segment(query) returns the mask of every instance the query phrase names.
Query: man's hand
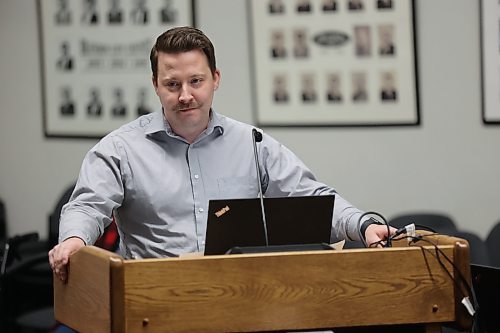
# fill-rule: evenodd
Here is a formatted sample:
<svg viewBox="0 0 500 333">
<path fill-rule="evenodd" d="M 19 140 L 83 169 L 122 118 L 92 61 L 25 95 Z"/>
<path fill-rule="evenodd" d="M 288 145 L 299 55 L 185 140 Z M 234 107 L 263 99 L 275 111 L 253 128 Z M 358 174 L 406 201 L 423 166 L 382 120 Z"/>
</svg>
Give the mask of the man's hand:
<svg viewBox="0 0 500 333">
<path fill-rule="evenodd" d="M 389 235 L 388 234 L 388 230 L 386 225 L 372 224 L 367 227 L 365 234 L 366 246 L 370 247 L 370 245 L 376 243 L 380 241 L 386 241 Z M 392 235 L 396 232 L 396 228 L 390 227 L 390 235 Z"/>
<path fill-rule="evenodd" d="M 83 240 L 77 237 L 72 237 L 65 240 L 61 243 L 57 245 L 51 250 L 49 252 L 49 259 L 50 265 L 54 273 L 61 281 L 65 282 L 67 278 L 67 266 L 69 262 L 69 256 L 77 251 L 81 248 L 85 246 L 85 244 Z"/>
</svg>

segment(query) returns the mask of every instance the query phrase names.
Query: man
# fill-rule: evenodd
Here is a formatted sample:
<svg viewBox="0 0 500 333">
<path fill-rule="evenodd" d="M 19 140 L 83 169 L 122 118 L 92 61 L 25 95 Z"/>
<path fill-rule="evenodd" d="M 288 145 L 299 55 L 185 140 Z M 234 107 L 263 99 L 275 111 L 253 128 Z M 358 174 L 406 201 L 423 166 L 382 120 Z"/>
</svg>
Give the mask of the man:
<svg viewBox="0 0 500 333">
<path fill-rule="evenodd" d="M 114 217 L 120 236 L 119 253 L 126 258 L 166 257 L 204 250 L 208 200 L 220 198 L 256 198 L 258 194 L 251 133 L 253 127 L 218 114 L 212 108 L 214 92 L 219 87 L 221 72 L 217 69 L 213 44 L 200 30 L 188 27 L 172 28 L 159 36 L 150 54 L 153 86 L 164 110 L 143 116 L 104 137 L 85 157 L 76 186 L 69 203 L 65 205 L 61 214 L 59 242 L 49 253 L 50 264 L 58 278 L 65 280 L 67 276 L 66 266 L 70 255 L 87 244 L 93 244 Z M 315 180 L 309 169 L 289 150 L 268 135 L 264 134 L 258 150 L 263 192 L 267 197 L 336 194 L 333 189 Z M 362 213 L 337 194 L 334 213 L 332 239 L 359 239 L 358 220 Z M 387 237 L 387 227 L 368 222 L 361 226 L 369 244 Z"/>
<path fill-rule="evenodd" d="M 397 92 L 395 87 L 395 83 L 394 74 L 391 72 L 383 72 L 381 75 L 381 93 L 380 93 L 382 102 L 383 101 L 396 101 L 397 99 Z"/>
<path fill-rule="evenodd" d="M 272 32 L 271 39 L 271 52 L 272 58 L 285 58 L 287 54 L 287 52 L 285 46 L 285 40 L 283 31 L 279 30 L 277 30 Z"/>
<path fill-rule="evenodd" d="M 371 54 L 371 41 L 370 26 L 354 26 L 355 52 L 356 55 L 361 57 L 370 56 Z"/>
<path fill-rule="evenodd" d="M 390 56 L 395 54 L 395 48 L 393 38 L 394 31 L 393 33 L 394 27 L 391 25 L 382 25 L 378 27 L 379 37 L 379 54 L 383 56 Z"/>
<path fill-rule="evenodd" d="M 59 7 L 55 15 L 55 20 L 56 24 L 65 25 L 69 25 L 71 22 L 72 15 L 68 8 L 68 5 L 67 0 L 59 0 Z"/>
<path fill-rule="evenodd" d="M 131 11 L 131 21 L 136 24 L 140 24 L 143 25 L 148 23 L 148 20 L 149 12 L 146 6 L 145 5 L 145 0 L 136 0 L 135 8 Z"/>
<path fill-rule="evenodd" d="M 100 117 L 102 113 L 102 109 L 103 107 L 99 92 L 96 88 L 92 88 L 90 91 L 90 99 L 87 105 L 87 115 L 90 117 Z"/>
<path fill-rule="evenodd" d="M 123 19 L 123 13 L 121 8 L 120 7 L 119 0 L 111 0 L 111 7 L 108 12 L 108 22 L 111 24 L 121 24 Z"/>
<path fill-rule="evenodd" d="M 392 7 L 392 0 L 378 0 L 377 3 L 377 8 L 380 9 L 391 9 Z"/>
<path fill-rule="evenodd" d="M 126 104 L 123 99 L 123 93 L 121 88 L 115 88 L 114 91 L 114 97 L 115 99 L 111 112 L 114 117 L 125 117 L 127 113 L 127 108 Z"/>
<path fill-rule="evenodd" d="M 317 97 L 315 87 L 315 79 L 313 74 L 309 73 L 302 75 L 302 85 L 301 98 L 303 102 L 315 102 Z"/>
<path fill-rule="evenodd" d="M 337 5 L 336 0 L 325 0 L 323 1 L 322 10 L 326 12 L 332 11 L 336 11 L 337 9 Z"/>
<path fill-rule="evenodd" d="M 288 102 L 289 98 L 287 86 L 287 82 L 286 77 L 284 74 L 280 74 L 275 76 L 273 81 L 274 85 L 274 89 L 273 96 L 274 101 L 278 103 L 284 103 Z"/>
<path fill-rule="evenodd" d="M 349 0 L 348 5 L 348 9 L 351 10 L 363 10 L 364 6 L 364 4 L 362 0 Z"/>
<path fill-rule="evenodd" d="M 284 13 L 285 8 L 282 0 L 270 0 L 269 5 L 268 3 L 269 13 L 274 14 L 280 14 Z"/>
<path fill-rule="evenodd" d="M 137 111 L 137 115 L 140 116 L 148 114 L 151 112 L 148 106 L 147 105 L 147 93 L 146 88 L 140 88 L 138 92 L 138 100 L 136 109 Z"/>
<path fill-rule="evenodd" d="M 63 87 L 61 91 L 62 99 L 60 107 L 60 112 L 61 116 L 73 116 L 75 113 L 75 107 L 74 102 L 71 96 L 71 89 L 68 87 Z"/>
<path fill-rule="evenodd" d="M 366 73 L 362 72 L 356 72 L 352 73 L 352 83 L 353 87 L 352 100 L 355 102 L 365 102 L 368 100 L 368 96 L 366 84 L 367 80 L 366 77 Z"/>
<path fill-rule="evenodd" d="M 172 24 L 176 22 L 177 18 L 177 11 L 174 7 L 172 3 L 172 0 L 165 0 L 165 4 L 164 6 L 160 11 L 160 18 L 162 23 L 167 24 Z"/>
<path fill-rule="evenodd" d="M 85 4 L 85 8 L 81 19 L 82 23 L 87 24 L 94 25 L 98 24 L 99 20 L 99 17 L 97 11 L 97 5 L 95 0 L 86 0 Z"/>
<path fill-rule="evenodd" d="M 327 100 L 330 102 L 342 102 L 341 85 L 340 79 L 340 75 L 337 73 L 332 73 L 334 74 L 329 74 L 327 78 Z"/>
<path fill-rule="evenodd" d="M 73 68 L 73 58 L 70 54 L 69 49 L 69 42 L 65 41 L 63 42 L 62 42 L 60 46 L 61 50 L 61 54 L 57 61 L 57 66 L 60 70 L 65 71 L 71 71 Z"/>
</svg>

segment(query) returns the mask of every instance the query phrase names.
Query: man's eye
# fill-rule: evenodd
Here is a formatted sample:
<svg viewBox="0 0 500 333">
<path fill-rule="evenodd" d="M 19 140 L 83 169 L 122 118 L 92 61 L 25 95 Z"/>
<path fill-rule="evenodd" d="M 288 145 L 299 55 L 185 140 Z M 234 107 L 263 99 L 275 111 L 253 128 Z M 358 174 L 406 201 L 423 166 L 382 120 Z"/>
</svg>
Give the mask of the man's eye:
<svg viewBox="0 0 500 333">
<path fill-rule="evenodd" d="M 170 81 L 172 82 L 168 82 L 164 85 L 168 88 L 171 89 L 175 89 L 179 87 L 179 83 L 174 81 Z"/>
<path fill-rule="evenodd" d="M 191 80 L 191 84 L 196 85 L 198 85 L 202 83 L 202 79 L 200 78 L 195 78 Z"/>
</svg>

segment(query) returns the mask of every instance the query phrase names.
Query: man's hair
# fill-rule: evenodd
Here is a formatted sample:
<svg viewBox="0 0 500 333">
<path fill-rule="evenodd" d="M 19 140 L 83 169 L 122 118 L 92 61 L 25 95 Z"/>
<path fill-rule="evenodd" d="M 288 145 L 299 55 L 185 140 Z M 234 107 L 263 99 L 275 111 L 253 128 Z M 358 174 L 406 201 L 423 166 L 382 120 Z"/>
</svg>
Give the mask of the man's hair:
<svg viewBox="0 0 500 333">
<path fill-rule="evenodd" d="M 151 51 L 150 56 L 151 67 L 154 81 L 156 82 L 157 78 L 158 64 L 158 52 L 171 53 L 181 53 L 199 49 L 206 55 L 211 72 L 214 74 L 216 70 L 216 63 L 214 46 L 210 40 L 201 30 L 191 27 L 186 26 L 184 27 L 178 27 L 167 30 L 157 38 L 156 42 Z"/>
</svg>

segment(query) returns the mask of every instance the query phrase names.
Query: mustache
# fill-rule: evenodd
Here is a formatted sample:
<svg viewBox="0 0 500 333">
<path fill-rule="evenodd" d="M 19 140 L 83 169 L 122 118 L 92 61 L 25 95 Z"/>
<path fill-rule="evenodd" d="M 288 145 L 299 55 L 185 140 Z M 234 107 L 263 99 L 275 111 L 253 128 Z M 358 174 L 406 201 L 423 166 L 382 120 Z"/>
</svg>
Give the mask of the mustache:
<svg viewBox="0 0 500 333">
<path fill-rule="evenodd" d="M 189 109 L 197 108 L 200 106 L 196 103 L 191 103 L 187 104 L 180 104 L 176 105 L 173 109 L 173 111 L 181 111 Z"/>
</svg>

